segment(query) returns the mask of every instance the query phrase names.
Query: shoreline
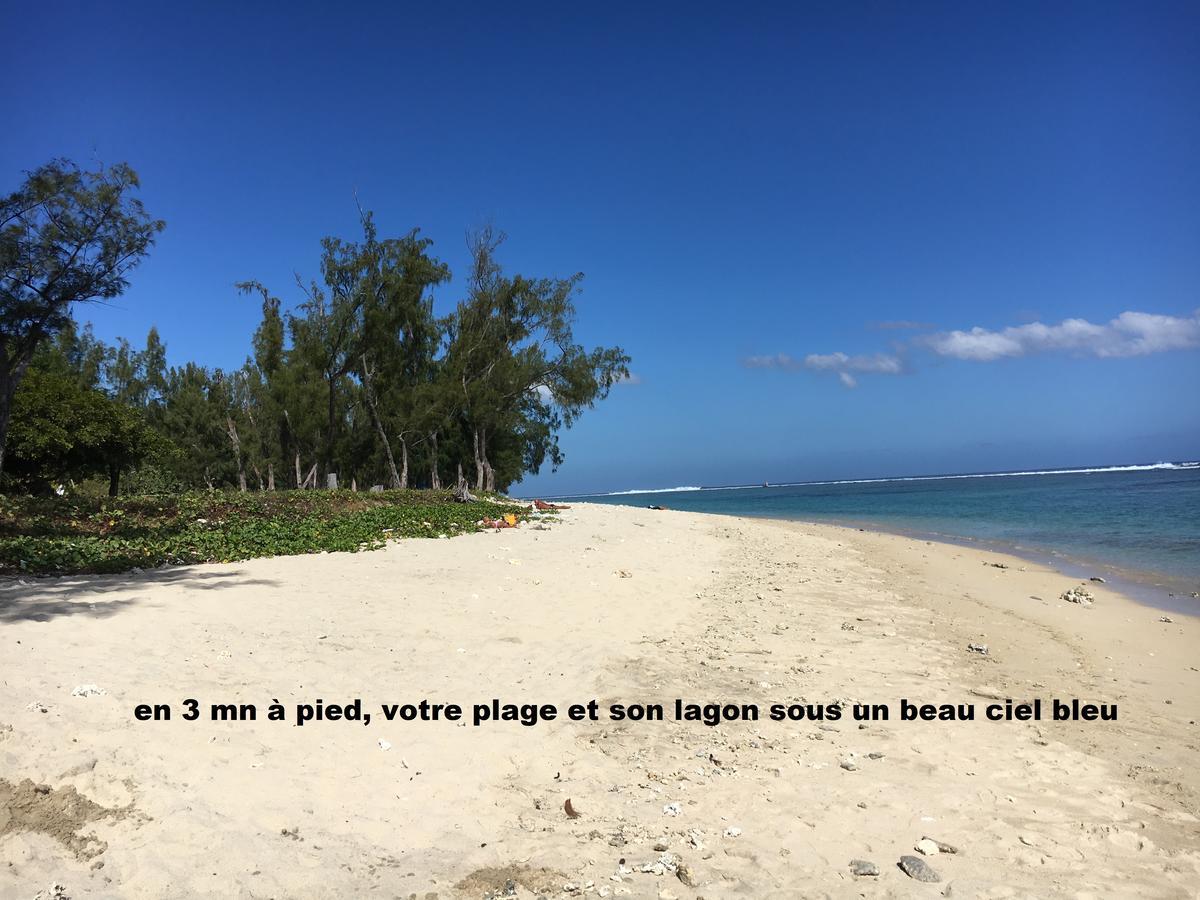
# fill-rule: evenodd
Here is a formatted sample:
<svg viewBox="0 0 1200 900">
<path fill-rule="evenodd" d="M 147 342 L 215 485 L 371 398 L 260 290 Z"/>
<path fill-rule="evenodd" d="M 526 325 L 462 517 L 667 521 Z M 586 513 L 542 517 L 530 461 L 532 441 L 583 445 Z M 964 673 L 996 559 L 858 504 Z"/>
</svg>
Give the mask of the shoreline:
<svg viewBox="0 0 1200 900">
<path fill-rule="evenodd" d="M 241 897 L 369 894 L 476 900 L 513 882 L 516 898 L 753 896 L 926 897 L 940 889 L 913 880 L 895 865 L 926 835 L 960 850 L 926 859 L 954 896 L 1186 897 L 1200 873 L 1195 620 L 1169 622 L 1106 585 L 1095 585 L 1092 608 L 1061 602 L 1057 593 L 1077 582 L 1049 568 L 988 551 L 830 525 L 581 502 L 552 522 L 443 540 L 402 539 L 372 553 L 329 553 L 0 585 L 0 784 L 45 784 L 19 829 L 0 823 L 0 866 L 14 877 L 0 897 L 24 900 L 55 880 L 79 897 Z M 862 721 L 630 722 L 386 723 L 378 705 L 422 700 L 465 704 L 484 699 L 543 704 L 717 702 L 771 704 L 876 703 L 986 704 L 1057 698 L 1118 705 L 1117 722 Z M 133 721 L 136 703 L 181 703 L 186 696 L 208 703 L 362 703 L 377 714 L 369 726 L 344 722 Z M 96 838 L 83 853 L 63 842 L 61 814 L 37 806 L 76 791 L 103 812 L 67 828 Z M 851 859 L 871 860 L 879 875 L 855 876 Z"/>
<path fill-rule="evenodd" d="M 746 516 L 766 521 L 820 525 L 854 531 L 867 531 L 976 550 L 1005 556 L 1058 571 L 1065 577 L 1085 581 L 1098 574 L 1119 594 L 1144 606 L 1165 612 L 1200 617 L 1200 602 L 1188 590 L 1192 586 L 1163 573 L 1131 570 L 1102 560 L 1073 557 L 1051 549 L 1028 547 L 1004 541 L 889 526 L 872 521 L 792 519 L 772 517 Z"/>
<path fill-rule="evenodd" d="M 811 524 L 860 531 L 883 533 L 959 547 L 973 548 L 1013 557 L 1031 563 L 1061 570 L 1063 575 L 1085 581 L 1098 574 L 1128 597 L 1145 606 L 1171 613 L 1200 617 L 1200 599 L 1192 595 L 1200 588 L 1200 583 L 1161 572 L 1130 569 L 1102 559 L 1076 556 L 1049 548 L 1027 546 L 1000 539 L 975 537 L 878 522 L 873 520 L 844 518 L 815 519 L 803 516 L 788 518 L 775 515 L 738 512 L 697 511 L 667 506 L 670 511 L 772 522 Z M 627 506 L 631 508 L 650 508 L 626 503 L 597 502 L 593 499 L 571 501 L 599 506 Z M 956 477 L 985 477 L 981 476 L 951 476 Z"/>
</svg>

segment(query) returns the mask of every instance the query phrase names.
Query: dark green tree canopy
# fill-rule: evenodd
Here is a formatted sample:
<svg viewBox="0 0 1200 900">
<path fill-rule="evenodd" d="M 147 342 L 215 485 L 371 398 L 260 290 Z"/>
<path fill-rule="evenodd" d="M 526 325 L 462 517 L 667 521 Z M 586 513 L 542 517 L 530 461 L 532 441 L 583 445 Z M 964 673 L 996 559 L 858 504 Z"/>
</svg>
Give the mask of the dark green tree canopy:
<svg viewBox="0 0 1200 900">
<path fill-rule="evenodd" d="M 133 192 L 140 186 L 135 172 L 125 163 L 89 172 L 65 160 L 55 160 L 30 173 L 18 190 L 0 200 L 0 472 L 3 467 L 5 445 L 13 395 L 39 344 L 68 325 L 73 304 L 116 297 L 127 287 L 126 274 L 143 259 L 164 224 L 151 218 Z"/>
</svg>

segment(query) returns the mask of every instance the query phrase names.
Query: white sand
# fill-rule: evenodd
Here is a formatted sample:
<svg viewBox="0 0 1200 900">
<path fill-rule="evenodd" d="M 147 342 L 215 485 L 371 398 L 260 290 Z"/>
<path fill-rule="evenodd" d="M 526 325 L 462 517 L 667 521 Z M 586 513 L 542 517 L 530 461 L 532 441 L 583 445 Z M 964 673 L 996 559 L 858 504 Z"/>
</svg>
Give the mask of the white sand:
<svg viewBox="0 0 1200 900">
<path fill-rule="evenodd" d="M 563 897 L 567 883 L 594 897 L 1190 897 L 1200 882 L 1197 755 L 1197 619 L 1144 608 L 1098 586 L 1090 609 L 1056 599 L 1075 580 L 1015 559 L 901 538 L 829 528 L 603 506 L 576 506 L 548 531 L 528 528 L 440 541 L 404 541 L 376 553 L 308 556 L 153 571 L 141 575 L 10 581 L 0 588 L 0 788 L 35 782 L 0 808 L 0 897 L 27 900 L 57 880 L 71 897 L 481 897 L 513 880 L 519 897 Z M 771 722 L 765 716 L 770 703 L 897 702 L 903 697 L 925 703 L 975 703 L 978 717 L 994 698 L 1075 698 L 1119 705 L 1118 722 Z M 761 722 L 724 724 L 566 722 L 570 703 L 663 702 L 759 703 Z M 492 700 L 560 705 L 560 719 L 543 724 L 384 721 L 380 703 L 472 703 Z M 373 721 L 293 723 L 295 705 L 318 699 L 337 704 L 360 698 Z M 942 882 L 914 882 L 896 864 L 926 835 L 960 850 L 925 858 Z M 210 722 L 211 703 L 256 703 L 255 722 Z M 140 703 L 171 703 L 171 722 L 135 721 Z M 686 874 L 635 871 L 662 858 L 661 841 Z M 75 809 L 70 788 L 116 815 Z M 874 861 L 881 874 L 855 878 L 850 859 Z M 265 721 L 272 699 L 287 707 L 288 722 Z M 199 721 L 182 721 L 186 697 L 202 705 Z M 72 697 L 74 687 L 92 684 L 107 693 Z"/>
</svg>

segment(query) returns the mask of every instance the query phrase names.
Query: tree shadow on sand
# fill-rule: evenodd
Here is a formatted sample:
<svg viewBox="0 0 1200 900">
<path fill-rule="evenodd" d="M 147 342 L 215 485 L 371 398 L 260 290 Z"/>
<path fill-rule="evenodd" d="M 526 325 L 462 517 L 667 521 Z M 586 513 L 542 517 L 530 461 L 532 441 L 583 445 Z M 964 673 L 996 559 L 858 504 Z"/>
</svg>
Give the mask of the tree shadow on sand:
<svg viewBox="0 0 1200 900">
<path fill-rule="evenodd" d="M 101 596 L 106 593 L 144 588 L 148 590 L 164 585 L 179 585 L 196 590 L 214 590 L 250 586 L 279 586 L 278 580 L 245 577 L 244 571 L 196 571 L 189 567 L 173 567 L 136 573 L 125 573 L 114 575 L 78 575 L 44 578 L 29 577 L 0 579 L 0 624 L 12 624 L 25 621 L 47 622 L 65 616 L 80 616 L 102 619 L 143 603 L 150 598 L 144 596 L 106 599 Z"/>
</svg>

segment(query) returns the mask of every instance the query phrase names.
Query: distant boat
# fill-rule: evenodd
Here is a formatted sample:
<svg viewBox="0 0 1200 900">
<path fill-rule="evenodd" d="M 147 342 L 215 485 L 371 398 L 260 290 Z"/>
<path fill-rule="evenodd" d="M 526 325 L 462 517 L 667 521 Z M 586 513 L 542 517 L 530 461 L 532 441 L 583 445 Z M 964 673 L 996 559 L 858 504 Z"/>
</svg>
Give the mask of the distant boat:
<svg viewBox="0 0 1200 900">
<path fill-rule="evenodd" d="M 762 485 L 763 488 L 766 488 L 770 486 L 768 482 L 764 481 Z"/>
</svg>

